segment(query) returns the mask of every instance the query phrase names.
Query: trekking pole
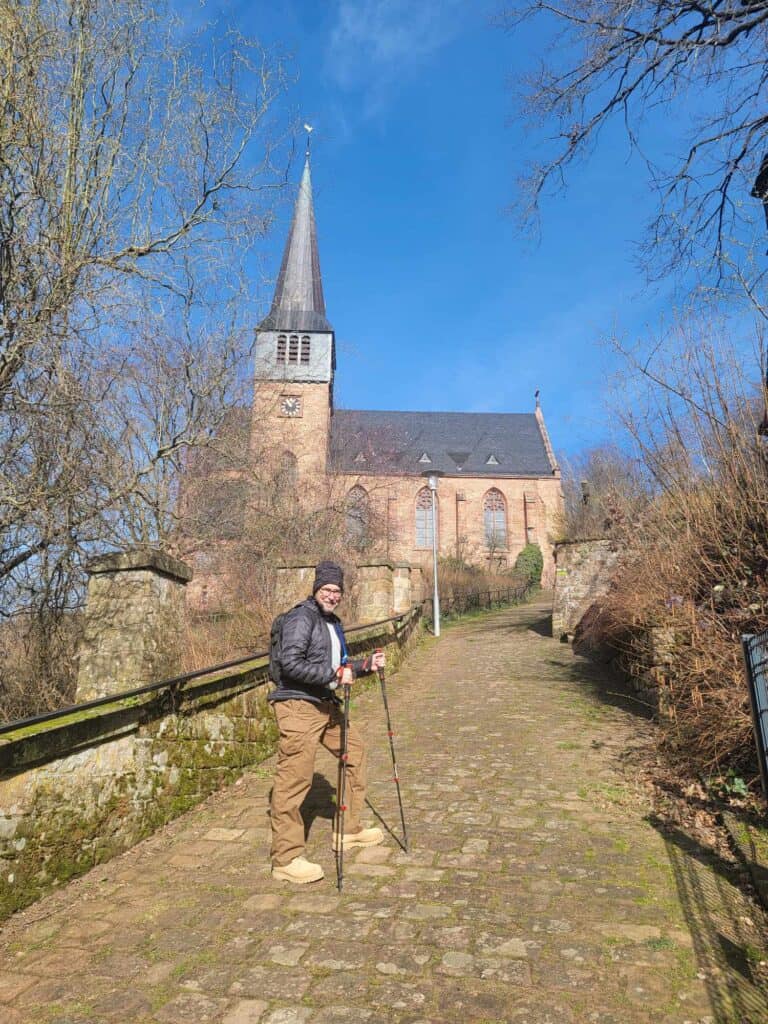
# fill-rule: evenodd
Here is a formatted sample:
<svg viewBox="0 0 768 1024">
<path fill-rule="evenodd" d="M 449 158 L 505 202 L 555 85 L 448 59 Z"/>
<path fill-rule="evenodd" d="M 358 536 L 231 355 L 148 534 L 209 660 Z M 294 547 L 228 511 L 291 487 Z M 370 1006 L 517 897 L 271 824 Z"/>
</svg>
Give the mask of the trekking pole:
<svg viewBox="0 0 768 1024">
<path fill-rule="evenodd" d="M 408 842 L 400 784 L 393 739 L 394 735 L 389 708 L 386 690 L 385 675 L 383 668 L 378 668 L 378 673 L 387 723 L 387 728 L 393 768 L 393 777 L 396 787 L 402 827 L 404 852 L 408 854 Z M 377 649 L 376 653 L 381 653 L 381 649 Z"/>
<path fill-rule="evenodd" d="M 337 799 L 337 889 L 341 893 L 343 886 L 344 829 L 344 814 L 347 809 L 346 802 L 346 773 L 348 758 L 348 735 L 351 685 L 344 685 L 342 748 L 339 763 L 339 781 Z"/>
</svg>

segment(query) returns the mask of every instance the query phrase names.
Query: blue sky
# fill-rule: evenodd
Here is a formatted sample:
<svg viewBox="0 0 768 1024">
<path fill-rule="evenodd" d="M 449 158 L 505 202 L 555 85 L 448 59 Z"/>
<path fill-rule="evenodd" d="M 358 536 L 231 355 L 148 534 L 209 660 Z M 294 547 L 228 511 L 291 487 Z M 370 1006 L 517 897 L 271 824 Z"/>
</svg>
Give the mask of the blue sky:
<svg viewBox="0 0 768 1024">
<path fill-rule="evenodd" d="M 532 411 L 537 387 L 555 448 L 568 458 L 611 434 L 604 398 L 616 360 L 600 340 L 613 333 L 632 338 L 655 330 L 671 299 L 666 287 L 647 288 L 635 266 L 634 247 L 653 208 L 642 167 L 630 157 L 620 126 L 604 136 L 593 158 L 573 175 L 568 193 L 545 203 L 538 241 L 523 234 L 515 217 L 507 213 L 534 141 L 515 115 L 513 76 L 525 70 L 540 39 L 509 36 L 491 24 L 496 5 L 459 0 L 279 0 L 267 4 L 225 1 L 175 5 L 189 25 L 208 17 L 221 19 L 292 55 L 295 80 L 285 99 L 285 115 L 314 125 L 312 166 L 321 261 L 328 315 L 336 331 L 338 351 L 336 403 L 344 407 L 509 412 Z M 263 248 L 263 266 L 275 276 L 290 217 L 290 202 L 284 202 L 276 231 Z M 253 280 L 258 295 L 268 306 L 271 288 Z M 299 158 L 292 174 L 296 182 L 302 166 Z"/>
</svg>

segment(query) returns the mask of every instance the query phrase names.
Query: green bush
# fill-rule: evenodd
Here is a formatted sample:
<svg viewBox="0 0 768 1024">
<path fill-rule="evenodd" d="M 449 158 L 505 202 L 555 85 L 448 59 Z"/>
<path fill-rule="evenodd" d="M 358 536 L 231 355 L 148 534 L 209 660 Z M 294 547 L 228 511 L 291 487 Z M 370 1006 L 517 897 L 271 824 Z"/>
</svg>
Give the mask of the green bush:
<svg viewBox="0 0 768 1024">
<path fill-rule="evenodd" d="M 536 544 L 527 544 L 520 552 L 515 560 L 514 571 L 527 577 L 531 585 L 540 585 L 543 568 L 543 556 L 540 547 Z"/>
</svg>

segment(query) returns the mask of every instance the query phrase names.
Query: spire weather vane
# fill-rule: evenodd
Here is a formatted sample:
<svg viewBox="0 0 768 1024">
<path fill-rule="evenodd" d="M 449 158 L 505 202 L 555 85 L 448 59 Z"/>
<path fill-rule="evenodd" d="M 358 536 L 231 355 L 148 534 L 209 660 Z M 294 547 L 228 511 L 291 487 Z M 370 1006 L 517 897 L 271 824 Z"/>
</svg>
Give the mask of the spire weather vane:
<svg viewBox="0 0 768 1024">
<path fill-rule="evenodd" d="M 311 134 L 314 129 L 313 126 L 306 123 L 302 126 L 307 133 L 306 148 L 306 156 L 309 157 L 310 153 L 310 148 Z"/>
</svg>

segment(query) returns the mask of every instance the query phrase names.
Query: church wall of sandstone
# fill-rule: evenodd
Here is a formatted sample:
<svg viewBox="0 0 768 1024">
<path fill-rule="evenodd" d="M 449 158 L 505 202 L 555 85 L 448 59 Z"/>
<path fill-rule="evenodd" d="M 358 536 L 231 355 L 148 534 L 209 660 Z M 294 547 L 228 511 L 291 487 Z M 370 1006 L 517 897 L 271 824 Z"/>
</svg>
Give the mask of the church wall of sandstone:
<svg viewBox="0 0 768 1024">
<path fill-rule="evenodd" d="M 497 488 L 506 499 L 507 547 L 494 552 L 495 557 L 511 567 L 528 539 L 540 545 L 545 559 L 543 584 L 550 587 L 554 580 L 553 545 L 550 540 L 561 504 L 561 482 L 559 478 L 464 478 L 442 477 L 438 486 L 438 535 L 440 554 L 445 557 L 459 557 L 473 564 L 482 564 L 488 557 L 484 524 L 483 501 L 488 489 Z M 343 480 L 346 490 L 359 485 L 368 492 L 376 526 L 383 535 L 380 545 L 388 559 L 431 565 L 432 550 L 415 547 L 415 513 L 417 496 L 426 483 L 423 478 L 367 475 L 351 475 Z"/>
</svg>

